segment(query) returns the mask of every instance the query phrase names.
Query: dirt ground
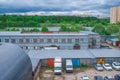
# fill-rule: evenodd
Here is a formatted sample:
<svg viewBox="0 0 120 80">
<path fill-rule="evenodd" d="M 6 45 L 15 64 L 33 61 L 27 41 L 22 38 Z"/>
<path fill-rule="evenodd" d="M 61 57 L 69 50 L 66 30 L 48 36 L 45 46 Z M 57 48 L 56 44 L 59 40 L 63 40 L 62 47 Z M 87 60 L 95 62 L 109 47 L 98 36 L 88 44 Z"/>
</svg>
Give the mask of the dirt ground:
<svg viewBox="0 0 120 80">
<path fill-rule="evenodd" d="M 113 75 L 120 73 L 120 71 L 114 71 L 116 70 L 109 71 L 103 70 L 105 71 L 97 71 L 96 69 L 92 68 L 88 68 L 86 69 L 82 69 L 74 70 L 74 72 L 73 73 L 69 73 L 63 72 L 62 75 L 54 75 L 54 74 L 52 70 L 45 70 L 43 73 L 43 79 L 40 80 L 81 80 L 81 77 L 85 75 L 87 75 L 89 78 L 89 80 L 94 80 L 94 76 L 99 75 L 104 76 L 102 77 L 109 75 L 113 77 L 115 76 Z"/>
</svg>

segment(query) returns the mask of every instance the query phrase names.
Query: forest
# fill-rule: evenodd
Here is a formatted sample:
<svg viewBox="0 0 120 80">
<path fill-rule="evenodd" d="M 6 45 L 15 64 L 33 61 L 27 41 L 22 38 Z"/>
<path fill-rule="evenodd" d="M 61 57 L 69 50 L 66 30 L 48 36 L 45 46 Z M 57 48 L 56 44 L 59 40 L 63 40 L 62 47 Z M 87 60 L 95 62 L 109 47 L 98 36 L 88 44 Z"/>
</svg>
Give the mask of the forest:
<svg viewBox="0 0 120 80">
<path fill-rule="evenodd" d="M 37 28 L 43 28 L 42 31 L 42 32 L 46 31 L 44 32 L 48 31 L 47 27 L 53 27 L 58 26 L 56 27 L 61 27 L 60 31 L 76 31 L 85 30 L 84 27 L 93 27 L 93 30 L 91 31 L 99 33 L 101 35 L 108 35 L 113 34 L 119 32 L 120 24 L 120 23 L 118 24 L 110 24 L 110 19 L 108 18 L 104 19 L 100 19 L 95 17 L 88 17 L 72 16 L 40 16 L 34 15 L 36 16 L 18 15 L 0 15 L 0 30 L 3 31 L 1 30 L 14 31 L 18 31 L 20 27 L 21 29 L 22 27 L 22 31 L 28 31 L 27 29 L 25 28 L 33 28 L 32 30 L 28 30 L 31 32 L 39 32 L 39 29 Z"/>
</svg>

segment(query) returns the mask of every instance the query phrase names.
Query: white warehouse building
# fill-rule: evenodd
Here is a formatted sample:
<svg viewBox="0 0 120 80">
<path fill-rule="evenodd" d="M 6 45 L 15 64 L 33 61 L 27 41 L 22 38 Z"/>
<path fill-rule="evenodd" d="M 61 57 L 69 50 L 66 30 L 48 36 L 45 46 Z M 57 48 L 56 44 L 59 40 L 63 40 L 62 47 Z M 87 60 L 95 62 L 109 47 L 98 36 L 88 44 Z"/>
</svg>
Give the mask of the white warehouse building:
<svg viewBox="0 0 120 80">
<path fill-rule="evenodd" d="M 78 32 L 59 32 L 43 33 L 29 33 L 13 32 L 0 32 L 0 42 L 6 42 L 10 43 L 17 44 L 22 48 L 26 50 L 36 50 L 47 49 L 51 48 L 54 49 L 67 50 L 71 50 L 75 49 L 73 50 L 88 49 L 96 49 L 100 48 L 100 36 L 99 34 L 87 31 L 82 31 Z"/>
</svg>

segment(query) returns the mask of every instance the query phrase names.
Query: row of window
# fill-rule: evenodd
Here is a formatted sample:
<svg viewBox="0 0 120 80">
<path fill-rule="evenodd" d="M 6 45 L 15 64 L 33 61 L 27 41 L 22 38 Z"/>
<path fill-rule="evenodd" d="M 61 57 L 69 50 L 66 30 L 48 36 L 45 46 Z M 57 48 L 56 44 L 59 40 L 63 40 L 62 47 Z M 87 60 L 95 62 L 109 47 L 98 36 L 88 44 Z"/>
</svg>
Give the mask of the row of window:
<svg viewBox="0 0 120 80">
<path fill-rule="evenodd" d="M 80 38 L 72 39 L 70 38 L 66 39 L 64 38 L 60 39 L 60 42 L 59 39 L 49 39 L 51 38 L 47 39 L 39 39 L 33 38 L 35 39 L 28 39 L 30 38 L 25 39 L 21 38 L 21 39 L 16 40 L 18 39 L 4 39 L 4 43 L 5 42 L 18 43 L 16 42 L 21 43 L 46 43 L 44 42 L 49 43 L 57 43 L 61 42 L 62 43 L 66 43 L 79 42 L 88 42 L 88 40 L 84 39 L 78 39 Z M 0 41 L 1 43 L 1 38 Z"/>
</svg>

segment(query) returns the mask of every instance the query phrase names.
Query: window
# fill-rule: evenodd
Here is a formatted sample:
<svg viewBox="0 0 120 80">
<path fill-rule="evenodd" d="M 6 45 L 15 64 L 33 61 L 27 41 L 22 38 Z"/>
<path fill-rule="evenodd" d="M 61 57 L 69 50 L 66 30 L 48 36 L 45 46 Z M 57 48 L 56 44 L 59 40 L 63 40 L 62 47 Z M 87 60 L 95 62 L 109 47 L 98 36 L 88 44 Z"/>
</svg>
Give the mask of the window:
<svg viewBox="0 0 120 80">
<path fill-rule="evenodd" d="M 65 39 L 61 39 L 61 43 L 66 43 L 66 40 Z"/>
<path fill-rule="evenodd" d="M 72 39 L 68 39 L 68 43 L 72 43 Z"/>
<path fill-rule="evenodd" d="M 54 43 L 58 43 L 58 39 L 54 39 Z"/>
<path fill-rule="evenodd" d="M 5 39 L 5 42 L 9 42 L 9 39 Z"/>
<path fill-rule="evenodd" d="M 23 43 L 25 41 L 23 39 L 19 39 L 19 43 Z"/>
<path fill-rule="evenodd" d="M 76 37 L 75 42 L 79 42 L 79 38 L 78 40 Z"/>
<path fill-rule="evenodd" d="M 11 39 L 11 43 L 16 43 L 16 40 L 15 39 Z"/>
<path fill-rule="evenodd" d="M 38 42 L 37 39 L 33 39 L 33 43 L 37 43 Z"/>
<path fill-rule="evenodd" d="M 0 41 L 1 43 L 1 38 Z"/>
<path fill-rule="evenodd" d="M 47 43 L 52 43 L 52 39 L 47 39 Z"/>
<path fill-rule="evenodd" d="M 40 43 L 44 43 L 44 39 L 40 39 Z"/>
<path fill-rule="evenodd" d="M 30 39 L 26 39 L 26 43 L 30 43 Z"/>
</svg>

